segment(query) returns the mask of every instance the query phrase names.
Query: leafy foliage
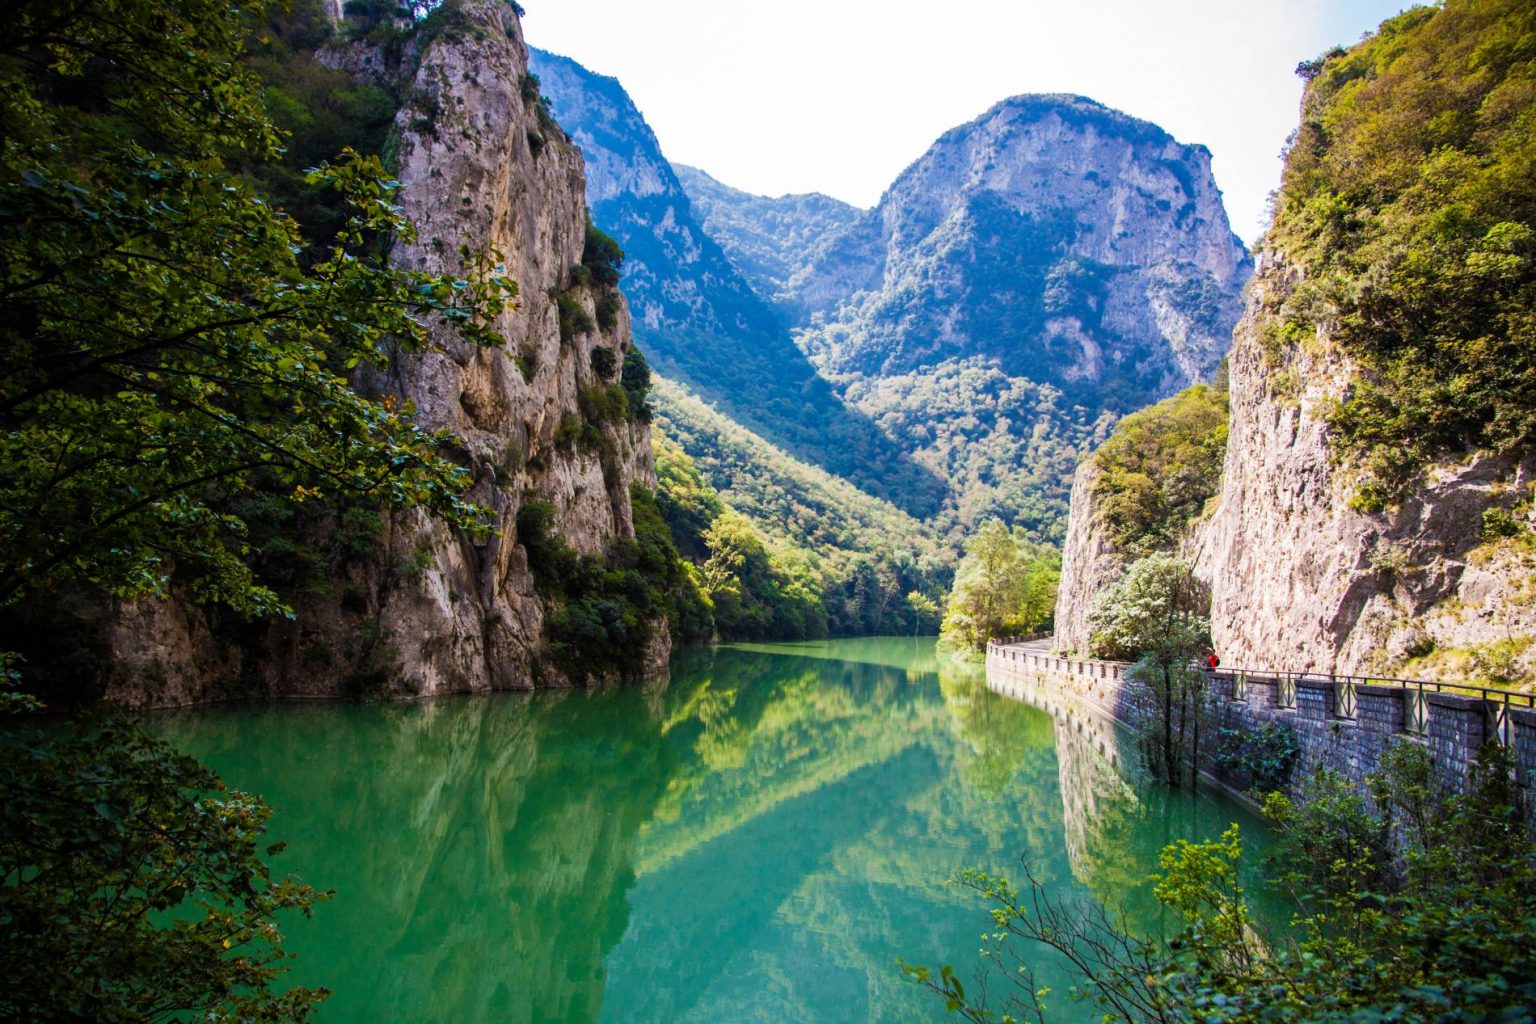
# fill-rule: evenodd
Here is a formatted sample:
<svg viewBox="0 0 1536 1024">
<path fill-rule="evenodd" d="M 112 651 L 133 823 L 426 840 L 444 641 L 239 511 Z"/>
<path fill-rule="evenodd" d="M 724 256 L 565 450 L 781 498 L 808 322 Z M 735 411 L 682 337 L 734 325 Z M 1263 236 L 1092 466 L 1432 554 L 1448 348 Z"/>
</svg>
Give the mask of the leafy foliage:
<svg viewBox="0 0 1536 1024">
<path fill-rule="evenodd" d="M 308 170 L 331 160 L 346 149 L 384 157 L 394 117 L 404 101 L 386 77 L 364 82 L 319 60 L 319 49 L 334 42 L 335 29 L 320 0 L 298 0 L 289 7 L 270 7 L 248 33 L 242 64 L 259 78 L 266 112 L 283 140 L 280 153 L 275 157 L 238 159 L 237 167 L 252 180 L 267 201 L 293 218 L 311 244 L 327 244 L 345 225 L 349 212 L 340 194 L 314 189 L 305 178 Z"/>
<path fill-rule="evenodd" d="M 623 251 L 615 240 L 595 226 L 589 216 L 586 222 L 583 251 L 580 266 L 585 276 L 600 287 L 615 288 L 619 283 L 624 255 Z"/>
<path fill-rule="evenodd" d="M 1186 660 L 1209 647 L 1209 594 L 1187 564 L 1169 554 L 1153 554 L 1132 564 L 1119 582 L 1098 594 L 1088 616 L 1091 628 L 1090 649 L 1093 657 L 1128 660 L 1150 655 L 1160 663 Z"/>
<path fill-rule="evenodd" d="M 630 489 L 635 538 L 613 540 L 603 555 L 579 555 L 560 537 L 555 506 L 543 500 L 525 500 L 517 515 L 517 540 L 526 550 L 536 586 L 549 603 L 545 636 L 554 661 L 575 680 L 640 677 L 645 667 L 645 656 L 657 627 L 666 622 L 677 639 L 687 642 L 707 640 L 714 631 L 710 603 L 690 566 L 678 556 L 665 520 L 650 491 L 637 485 Z"/>
<path fill-rule="evenodd" d="M 702 569 L 702 579 L 714 603 L 716 624 L 724 640 L 797 639 L 827 636 L 827 615 L 822 602 L 821 579 L 804 555 L 790 550 L 769 548 L 752 523 L 739 513 L 727 511 L 712 522 L 702 539 L 710 554 Z"/>
<path fill-rule="evenodd" d="M 1173 548 L 1188 523 L 1197 517 L 1219 488 L 1228 430 L 1228 396 L 1225 390 L 1199 383 L 1159 403 L 1126 416 L 1092 458 L 1101 472 L 1094 488 L 1095 502 L 1116 545 L 1135 556 Z"/>
<path fill-rule="evenodd" d="M 1168 554 L 1153 554 L 1133 563 L 1119 582 L 1098 594 L 1089 613 L 1090 650 L 1095 657 L 1135 659 L 1127 677 L 1151 689 L 1155 708 L 1143 724 L 1142 743 L 1146 764 L 1157 778 L 1176 785 L 1192 783 L 1200 758 L 1201 735 L 1209 713 L 1206 676 L 1193 660 L 1210 646 L 1209 593 L 1187 564 Z"/>
<path fill-rule="evenodd" d="M 996 518 L 984 523 L 968 541 L 945 607 L 941 635 L 954 646 L 975 651 L 983 650 L 990 639 L 1012 635 L 1024 635 L 1050 628 L 1061 571 L 1061 555 L 1058 549 L 1029 542 L 1020 527 L 1009 528 Z"/>
<path fill-rule="evenodd" d="M 1299 754 L 1299 745 L 1294 727 L 1284 721 L 1273 721 L 1253 730 L 1225 728 L 1218 734 L 1215 758 L 1217 768 L 1247 780 L 1246 788 L 1259 793 L 1266 793 L 1283 790 L 1289 781 Z"/>
<path fill-rule="evenodd" d="M 868 377 L 849 372 L 838 377 L 851 403 L 945 483 L 946 493 L 934 531 L 955 546 L 990 517 L 1022 527 L 1032 541 L 1060 544 L 1064 537 L 1071 479 L 1079 460 L 1107 437 L 1116 417 L 1108 412 L 1095 414 L 1069 400 L 1058 387 L 1012 375 L 984 358 L 949 359 L 908 371 Z"/>
<path fill-rule="evenodd" d="M 980 871 L 967 871 L 959 879 L 994 904 L 983 960 L 1006 985 L 1003 1007 L 989 1008 L 985 988 L 970 996 L 951 969 L 905 968 L 944 999 L 949 1010 L 972 1022 L 1046 1020 L 1045 1004 L 1022 946 L 1046 945 L 1068 959 L 1081 981 L 1072 994 L 1094 1003 L 1107 1019 L 1165 1024 L 1273 1024 L 1327 1021 L 1485 1021 L 1526 1019 L 1536 999 L 1536 845 L 1522 815 L 1509 752 L 1493 743 L 1482 747 L 1469 791 L 1461 796 L 1436 790 L 1427 750 L 1407 742 L 1390 750 L 1371 783 L 1374 811 L 1336 776 L 1320 775 L 1297 802 L 1276 794 L 1265 805 L 1281 836 L 1269 879 L 1293 899 L 1298 914 L 1290 929 L 1270 935 L 1253 912 L 1242 879 L 1242 850 L 1237 825 L 1216 842 L 1174 844 L 1163 851 L 1155 894 L 1177 921 L 1178 932 L 1169 938 L 1128 935 L 1099 905 L 1051 894 L 1027 869 L 1023 889 Z"/>
<path fill-rule="evenodd" d="M 8 982 L 0 992 L 0 1015 L 10 1020 L 162 1021 L 195 1019 L 262 1022 L 307 1021 L 325 989 L 275 989 L 285 971 L 278 918 L 286 912 L 308 913 L 325 895 L 292 879 L 274 879 L 263 859 L 282 848 L 261 842 L 270 810 L 256 797 L 227 790 L 212 772 L 121 722 L 111 721 L 63 736 L 54 728 L 8 718 L 0 729 L 0 806 L 4 806 L 4 842 L 0 846 L 0 919 L 6 923 L 0 963 Z"/>
<path fill-rule="evenodd" d="M 1309 76 L 1301 123 L 1289 150 L 1270 242 L 1301 263 L 1309 279 L 1275 313 L 1275 345 L 1294 348 L 1322 325 L 1364 369 L 1331 417 L 1338 454 L 1361 471 L 1359 504 L 1375 510 L 1396 501 L 1431 460 L 1476 449 L 1525 455 L 1536 441 L 1536 109 L 1536 12 L 1523 0 L 1450 0 L 1441 7 L 1418 7 L 1383 23 L 1375 35 L 1347 50 L 1334 50 L 1301 69 Z"/>
</svg>

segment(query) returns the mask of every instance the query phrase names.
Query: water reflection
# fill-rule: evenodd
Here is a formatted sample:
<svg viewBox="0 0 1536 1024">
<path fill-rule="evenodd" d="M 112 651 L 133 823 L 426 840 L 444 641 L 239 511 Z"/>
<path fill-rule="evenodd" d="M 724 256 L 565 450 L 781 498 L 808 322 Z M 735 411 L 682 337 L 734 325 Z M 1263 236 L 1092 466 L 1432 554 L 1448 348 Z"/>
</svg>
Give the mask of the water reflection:
<svg viewBox="0 0 1536 1024">
<path fill-rule="evenodd" d="M 1099 711 L 1029 675 L 1003 672 L 993 681 L 1016 702 L 1046 713 L 1053 729 L 1060 790 L 1065 847 L 1073 878 L 1103 904 L 1126 911 L 1128 918 L 1151 927 L 1166 926 L 1147 883 L 1162 848 L 1180 838 L 1209 837 L 1226 823 L 1237 820 L 1255 848 L 1262 842 L 1266 828 L 1253 816 L 1239 806 L 1196 799 L 1153 785 L 1142 768 L 1135 735 Z M 1244 883 L 1250 894 L 1258 896 L 1256 911 L 1268 917 L 1279 912 L 1266 900 L 1259 856 L 1246 860 Z"/>
<path fill-rule="evenodd" d="M 325 706 L 209 711 L 155 720 L 161 730 L 279 808 L 273 830 L 292 844 L 281 861 L 339 896 L 290 930 L 302 980 L 336 989 L 320 1020 L 642 1022 L 920 1020 L 944 1015 L 893 968 L 898 954 L 923 962 L 970 962 L 985 918 L 973 896 L 944 882 L 964 864 L 1011 866 L 1022 851 L 1046 880 L 1119 900 L 1141 889 L 1167 821 L 1213 835 L 1229 815 L 1205 801 L 1174 802 L 1153 822 L 1149 802 L 1118 780 L 1096 737 L 1053 714 L 988 692 L 979 668 L 936 657 L 929 641 L 889 640 L 687 652 L 667 687 L 563 694 L 503 695 L 384 707 Z"/>
</svg>

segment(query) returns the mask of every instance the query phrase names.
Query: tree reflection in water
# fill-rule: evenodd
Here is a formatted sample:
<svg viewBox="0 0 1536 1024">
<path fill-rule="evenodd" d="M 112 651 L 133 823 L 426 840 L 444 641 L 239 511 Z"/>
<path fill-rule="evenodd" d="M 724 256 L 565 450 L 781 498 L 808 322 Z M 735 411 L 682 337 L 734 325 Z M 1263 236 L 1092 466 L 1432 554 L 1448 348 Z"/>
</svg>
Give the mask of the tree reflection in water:
<svg viewBox="0 0 1536 1024">
<path fill-rule="evenodd" d="M 320 1020 L 654 1022 L 916 1020 L 934 1009 L 894 968 L 894 959 L 965 962 L 972 956 L 985 913 L 969 892 L 945 883 L 963 865 L 1009 866 L 1022 851 L 1052 884 L 1081 884 L 1109 900 L 1143 892 L 1157 847 L 1170 834 L 1213 835 L 1228 816 L 1183 796 L 1161 808 L 1121 782 L 1089 727 L 987 691 L 981 669 L 935 655 L 931 641 L 887 639 L 682 652 L 667 686 L 566 693 L 504 694 L 410 705 L 293 707 L 204 711 L 155 719 L 157 729 L 221 770 L 232 784 L 264 793 L 278 809 L 273 831 L 292 845 L 278 864 L 339 892 L 312 920 L 288 927 L 300 979 L 336 989 Z"/>
</svg>

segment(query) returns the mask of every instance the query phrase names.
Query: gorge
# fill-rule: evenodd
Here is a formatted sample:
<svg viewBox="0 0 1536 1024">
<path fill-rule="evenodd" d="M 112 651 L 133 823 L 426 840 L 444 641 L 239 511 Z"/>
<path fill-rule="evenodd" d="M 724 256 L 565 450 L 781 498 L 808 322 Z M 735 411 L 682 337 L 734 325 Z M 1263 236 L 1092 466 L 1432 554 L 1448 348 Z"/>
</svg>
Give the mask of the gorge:
<svg viewBox="0 0 1536 1024">
<path fill-rule="evenodd" d="M 621 82 L 528 44 L 514 0 L 22 2 L 0 58 L 0 818 L 5 1019 L 687 1021 L 996 1018 L 975 975 L 906 962 L 1004 967 L 1014 1017 L 1147 1020 L 1311 1021 L 1325 999 L 1390 1020 L 1531 1006 L 1536 849 L 1529 830 L 1536 716 L 1494 701 L 1536 681 L 1536 335 L 1536 16 L 1522 0 L 1445 0 L 1298 66 L 1304 92 L 1269 230 L 1250 253 L 1231 229 L 1208 149 L 1073 91 L 1016 92 L 936 137 L 867 208 L 816 193 L 758 196 L 673 161 Z M 1372 685 L 1386 675 L 1424 675 L 1437 691 Z M 1210 771 L 1246 795 L 1201 788 Z"/>
</svg>

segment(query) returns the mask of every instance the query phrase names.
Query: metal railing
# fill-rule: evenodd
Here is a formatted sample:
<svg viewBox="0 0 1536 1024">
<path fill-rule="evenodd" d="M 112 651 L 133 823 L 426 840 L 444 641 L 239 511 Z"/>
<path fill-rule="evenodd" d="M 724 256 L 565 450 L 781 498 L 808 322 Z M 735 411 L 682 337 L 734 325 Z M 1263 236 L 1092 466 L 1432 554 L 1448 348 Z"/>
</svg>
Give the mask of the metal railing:
<svg viewBox="0 0 1536 1024">
<path fill-rule="evenodd" d="M 1212 677 L 1231 681 L 1233 701 L 1247 701 L 1250 682 L 1275 685 L 1277 709 L 1297 708 L 1297 689 L 1299 684 L 1318 683 L 1331 687 L 1335 695 L 1334 717 L 1344 720 L 1357 720 L 1359 712 L 1359 691 L 1361 687 L 1397 688 L 1404 696 L 1404 731 L 1419 736 L 1427 735 L 1429 720 L 1429 695 L 1438 693 L 1482 702 L 1488 734 L 1507 747 L 1512 740 L 1511 708 L 1536 709 L 1536 693 L 1506 690 L 1438 681 L 1311 671 L 1255 670 L 1236 668 L 1222 668 L 1212 671 Z M 1020 653 L 1076 664 L 1122 665 L 1124 663 L 1044 655 L 1034 650 Z M 1012 645 L 1046 638 L 1039 636 L 990 642 L 988 647 L 1002 649 Z"/>
</svg>

